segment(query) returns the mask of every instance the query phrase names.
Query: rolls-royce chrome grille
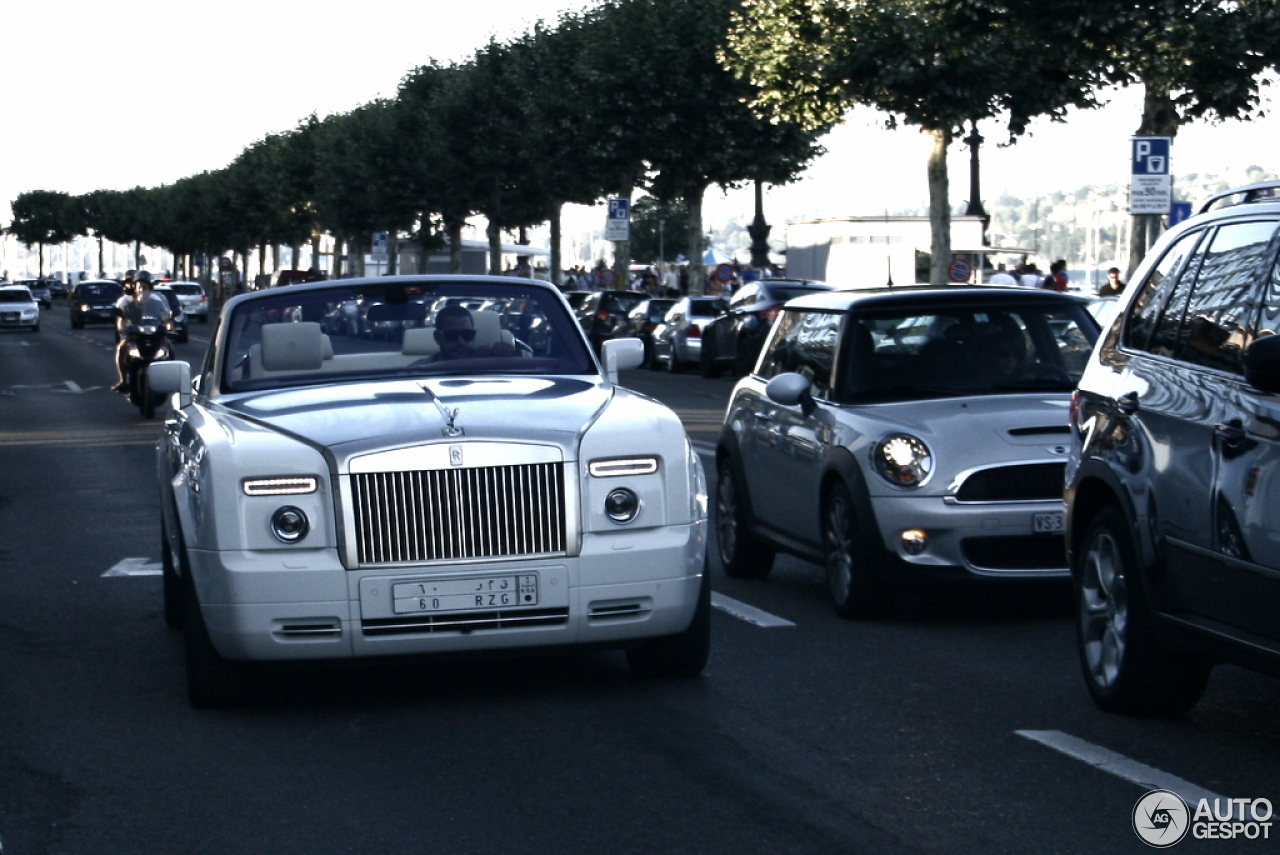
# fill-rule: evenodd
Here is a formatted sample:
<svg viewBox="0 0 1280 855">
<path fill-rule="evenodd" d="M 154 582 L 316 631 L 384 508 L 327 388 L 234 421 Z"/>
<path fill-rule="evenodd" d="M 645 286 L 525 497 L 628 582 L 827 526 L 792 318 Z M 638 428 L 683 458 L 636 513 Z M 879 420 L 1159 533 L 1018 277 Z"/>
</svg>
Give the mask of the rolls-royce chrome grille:
<svg viewBox="0 0 1280 855">
<path fill-rule="evenodd" d="M 358 561 L 360 566 L 458 560 L 555 555 L 565 553 L 566 533 L 564 469 L 557 462 L 506 466 L 352 474 Z"/>
</svg>

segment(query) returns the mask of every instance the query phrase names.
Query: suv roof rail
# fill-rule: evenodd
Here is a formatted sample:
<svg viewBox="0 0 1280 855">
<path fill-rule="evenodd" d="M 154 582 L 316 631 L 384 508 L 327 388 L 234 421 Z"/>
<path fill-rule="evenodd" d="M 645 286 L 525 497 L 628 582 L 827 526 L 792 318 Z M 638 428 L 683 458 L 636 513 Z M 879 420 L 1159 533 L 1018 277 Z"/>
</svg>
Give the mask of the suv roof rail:
<svg viewBox="0 0 1280 855">
<path fill-rule="evenodd" d="M 1219 192 L 1212 195 L 1201 204 L 1198 213 L 1204 213 L 1212 209 L 1280 198 L 1280 180 L 1272 180 L 1243 186 Z M 1216 204 L 1232 197 L 1240 197 L 1234 201 Z"/>
</svg>

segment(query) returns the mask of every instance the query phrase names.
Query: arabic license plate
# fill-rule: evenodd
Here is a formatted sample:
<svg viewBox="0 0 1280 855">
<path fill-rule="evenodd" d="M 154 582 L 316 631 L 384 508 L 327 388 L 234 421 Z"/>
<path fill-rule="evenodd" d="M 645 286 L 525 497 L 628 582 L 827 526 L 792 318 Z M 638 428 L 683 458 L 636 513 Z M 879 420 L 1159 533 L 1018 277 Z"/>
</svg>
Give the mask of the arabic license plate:
<svg viewBox="0 0 1280 855">
<path fill-rule="evenodd" d="M 394 613 L 399 614 L 470 611 L 538 606 L 538 578 L 535 573 L 503 576 L 461 579 L 429 580 L 395 583 L 393 588 Z"/>
<path fill-rule="evenodd" d="M 1064 532 L 1064 516 L 1063 512 L 1047 512 L 1033 514 L 1033 531 L 1036 533 L 1058 534 Z"/>
</svg>

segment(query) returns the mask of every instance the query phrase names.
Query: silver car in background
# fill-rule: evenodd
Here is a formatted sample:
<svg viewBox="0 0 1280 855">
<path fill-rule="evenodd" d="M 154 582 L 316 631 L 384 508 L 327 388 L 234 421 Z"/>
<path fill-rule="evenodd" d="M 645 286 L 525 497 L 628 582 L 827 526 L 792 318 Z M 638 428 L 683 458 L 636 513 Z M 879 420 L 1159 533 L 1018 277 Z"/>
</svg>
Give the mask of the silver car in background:
<svg viewBox="0 0 1280 855">
<path fill-rule="evenodd" d="M 702 332 L 711 321 L 725 313 L 728 305 L 728 298 L 712 296 L 686 296 L 678 300 L 667 312 L 662 321 L 653 331 L 653 357 L 649 364 L 652 369 L 657 370 L 664 367 L 671 372 L 677 372 L 687 367 L 694 367 L 700 364 L 702 348 Z"/>
<path fill-rule="evenodd" d="M 1069 442 L 1068 412 L 1072 391 L 1086 363 L 1098 329 L 1083 299 L 1053 292 L 1016 288 L 975 287 L 943 289 L 903 288 L 821 293 L 788 302 L 774 325 L 754 373 L 738 382 L 727 409 L 716 455 L 718 475 L 715 515 L 721 563 L 732 578 L 763 578 L 769 574 L 776 551 L 792 553 L 824 566 L 831 595 L 840 616 L 858 618 L 879 615 L 898 584 L 923 578 L 994 579 L 1068 577 L 1063 532 L 1063 486 Z"/>
</svg>

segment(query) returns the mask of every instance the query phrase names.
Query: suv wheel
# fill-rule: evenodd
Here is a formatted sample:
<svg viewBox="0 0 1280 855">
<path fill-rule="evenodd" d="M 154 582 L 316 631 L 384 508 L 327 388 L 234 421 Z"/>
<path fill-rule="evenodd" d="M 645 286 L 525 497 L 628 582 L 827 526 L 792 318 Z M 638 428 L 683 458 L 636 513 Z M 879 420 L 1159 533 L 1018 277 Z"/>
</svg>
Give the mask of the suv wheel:
<svg viewBox="0 0 1280 855">
<path fill-rule="evenodd" d="M 734 370 L 737 375 L 743 377 L 750 376 L 755 366 L 755 361 L 750 354 L 751 346 L 747 337 L 739 333 L 735 347 Z"/>
<path fill-rule="evenodd" d="M 1105 711 L 1135 715 L 1170 716 L 1183 714 L 1197 703 L 1205 688 L 1211 665 L 1207 661 L 1169 648 L 1157 639 L 1140 580 L 1136 575 L 1136 552 L 1124 515 L 1113 505 L 1102 510 L 1094 519 L 1077 554 L 1073 570 L 1078 602 L 1078 645 L 1085 681 L 1094 700 Z"/>
<path fill-rule="evenodd" d="M 721 374 L 721 369 L 717 361 L 716 353 L 712 338 L 704 336 L 700 357 L 700 369 L 702 377 L 710 379 L 718 378 Z"/>
<path fill-rule="evenodd" d="M 835 484 L 828 493 L 824 506 L 823 533 L 827 582 L 837 612 L 842 618 L 855 619 L 873 618 L 882 614 L 887 603 L 887 591 L 874 575 L 871 560 L 863 547 L 863 541 L 859 534 L 851 497 L 845 484 Z"/>
<path fill-rule="evenodd" d="M 750 534 L 748 528 L 750 524 L 745 507 L 745 486 L 734 472 L 734 467 L 725 460 L 718 465 L 716 497 L 716 532 L 721 563 L 728 577 L 742 579 L 763 579 L 771 572 L 775 554 L 774 550 Z"/>
</svg>

